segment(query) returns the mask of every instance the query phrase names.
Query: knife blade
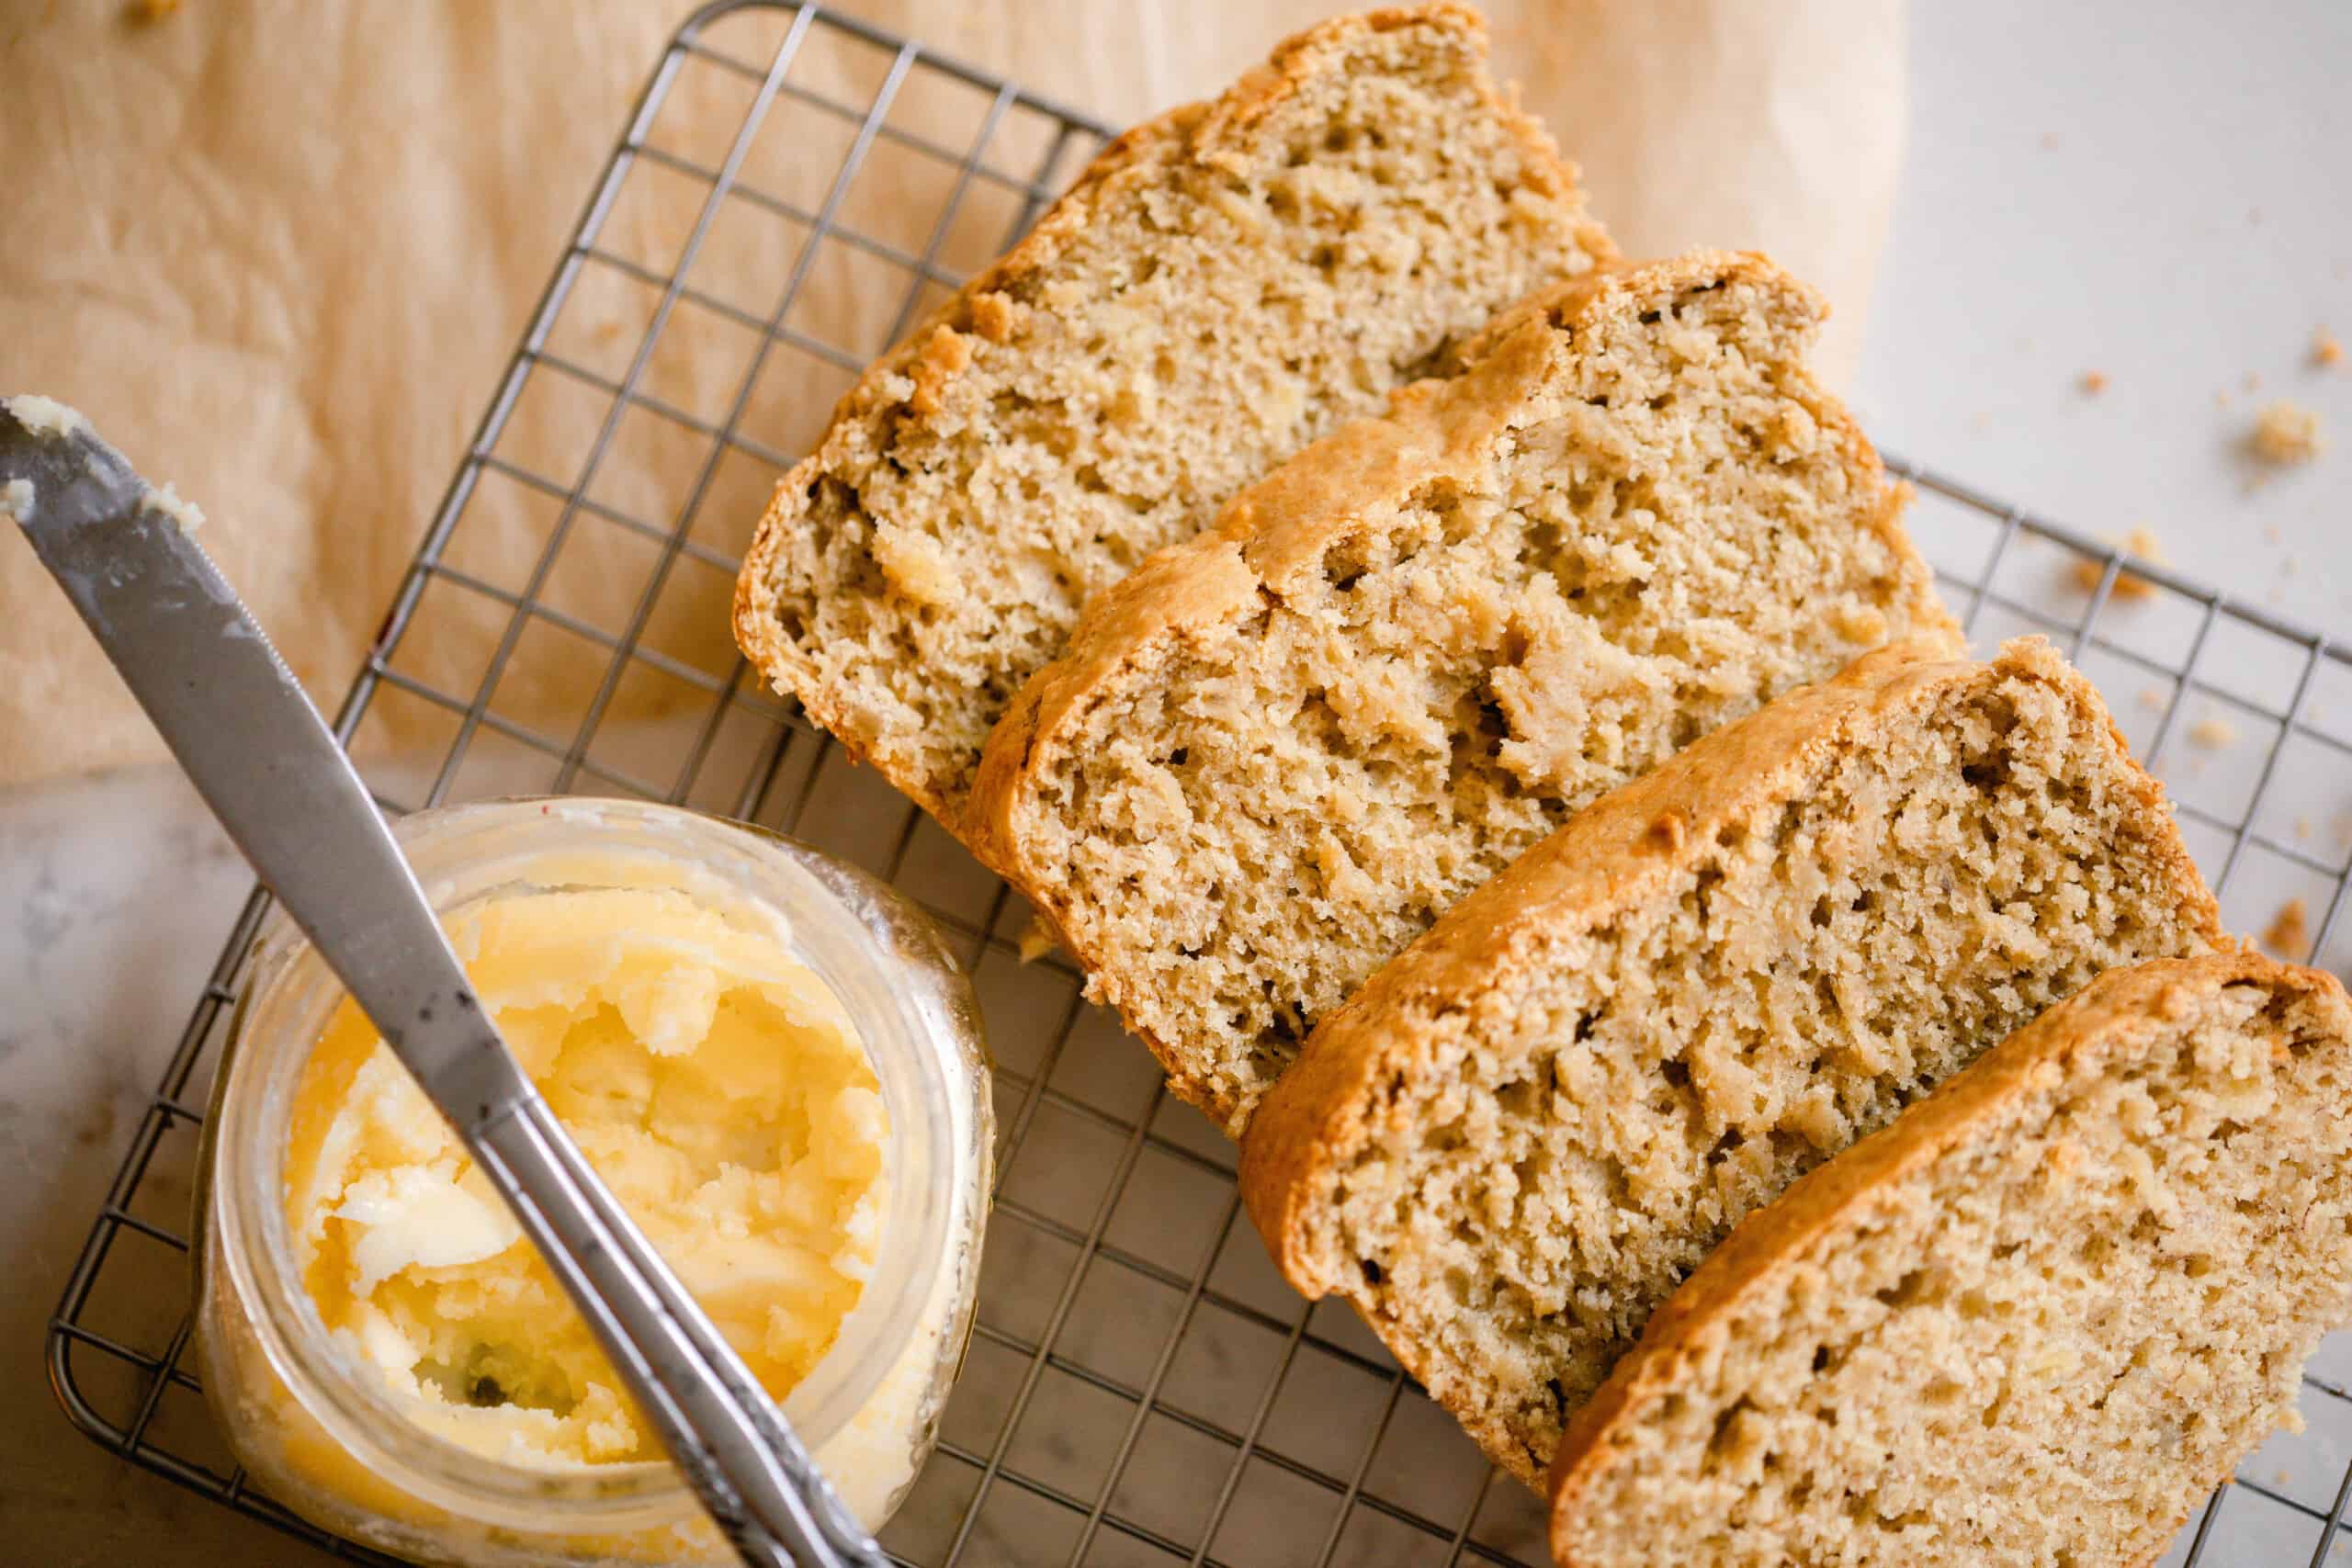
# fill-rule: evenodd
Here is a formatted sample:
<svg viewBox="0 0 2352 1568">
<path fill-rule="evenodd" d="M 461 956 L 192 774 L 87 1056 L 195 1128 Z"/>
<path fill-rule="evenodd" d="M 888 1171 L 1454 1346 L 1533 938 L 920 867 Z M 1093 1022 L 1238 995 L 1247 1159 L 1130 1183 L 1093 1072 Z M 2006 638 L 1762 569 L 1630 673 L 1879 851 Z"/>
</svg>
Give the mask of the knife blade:
<svg viewBox="0 0 2352 1568">
<path fill-rule="evenodd" d="M 379 810 L 299 682 L 172 506 L 78 416 L 45 400 L 0 400 L 0 498 L 231 836 L 470 1150 L 580 1310 L 720 1531 L 754 1568 L 886 1564 L 746 1368 L 605 1189 L 498 1036 Z"/>
</svg>

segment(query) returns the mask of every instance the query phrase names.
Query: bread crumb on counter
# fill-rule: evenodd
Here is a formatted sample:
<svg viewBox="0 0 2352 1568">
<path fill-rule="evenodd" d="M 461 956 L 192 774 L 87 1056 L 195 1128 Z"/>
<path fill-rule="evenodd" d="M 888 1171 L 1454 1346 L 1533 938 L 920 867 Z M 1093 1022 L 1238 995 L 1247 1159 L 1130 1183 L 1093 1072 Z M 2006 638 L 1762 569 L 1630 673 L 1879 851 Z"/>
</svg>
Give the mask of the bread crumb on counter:
<svg viewBox="0 0 2352 1568">
<path fill-rule="evenodd" d="M 1054 952 L 1058 944 L 1056 935 L 1041 916 L 1033 914 L 1018 936 L 1017 942 L 1020 963 L 1026 964 L 1039 961 Z"/>
<path fill-rule="evenodd" d="M 2079 384 L 2084 395 L 2096 396 L 2106 390 L 2109 384 L 2109 378 L 2104 372 L 2095 369 L 2084 371 L 2079 379 Z"/>
<path fill-rule="evenodd" d="M 2169 694 L 2163 687 L 2148 686 L 2142 689 L 2137 694 L 2137 701 L 2142 706 L 2156 712 L 2163 712 L 2169 704 Z"/>
<path fill-rule="evenodd" d="M 2159 566 L 2168 564 L 2158 539 L 2150 528 L 2136 526 L 2120 540 L 2108 534 L 2101 537 L 2129 556 Z M 2120 601 L 2140 601 L 2154 595 L 2156 589 L 2154 583 L 2130 572 L 2120 572 L 2111 590 L 2111 598 Z M 2071 578 L 2076 587 L 2085 593 L 2095 592 L 2107 570 L 2105 561 L 2084 558 L 2072 564 Z"/>
<path fill-rule="evenodd" d="M 2345 351 L 2341 343 L 2331 331 L 2323 326 L 2315 330 L 2311 349 L 2311 359 L 2313 366 L 2319 368 L 2332 368 L 2341 364 L 2345 356 Z"/>
<path fill-rule="evenodd" d="M 2301 962 L 2310 950 L 2310 935 L 2307 907 L 2303 898 L 2298 897 L 2290 898 L 2278 908 L 2270 923 L 2259 936 L 2260 945 L 2273 956 L 2286 962 Z"/>
<path fill-rule="evenodd" d="M 2217 716 L 2209 715 L 2194 721 L 2188 731 L 2188 738 L 2193 745 L 2207 750 L 2222 750 L 2235 743 L 2238 730 L 2228 720 Z"/>
<path fill-rule="evenodd" d="M 2305 463 L 2318 456 L 2323 446 L 2316 412 L 2282 399 L 2266 405 L 2258 414 L 2247 440 L 2253 454 L 2266 463 L 2281 467 Z"/>
</svg>

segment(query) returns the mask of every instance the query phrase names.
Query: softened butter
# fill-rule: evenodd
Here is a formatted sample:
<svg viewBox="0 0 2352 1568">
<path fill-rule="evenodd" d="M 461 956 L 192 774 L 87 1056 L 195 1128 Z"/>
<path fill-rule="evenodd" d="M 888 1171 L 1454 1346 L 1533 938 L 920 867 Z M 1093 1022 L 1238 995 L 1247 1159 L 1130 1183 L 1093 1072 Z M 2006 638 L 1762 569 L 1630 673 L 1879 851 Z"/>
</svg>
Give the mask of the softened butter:
<svg viewBox="0 0 2352 1568">
<path fill-rule="evenodd" d="M 454 917 L 449 932 L 485 1008 L 587 1159 L 771 1393 L 782 1399 L 827 1352 L 874 1267 L 887 1197 L 888 1116 L 858 1032 L 830 989 L 788 954 L 673 890 L 605 887 L 489 900 Z M 355 1006 L 344 1002 L 305 1068 L 294 1100 L 286 1166 L 287 1216 L 301 1280 L 329 1332 L 410 1404 L 415 1421 L 507 1463 L 597 1464 L 658 1459 L 662 1450 L 582 1319 L 455 1135 Z"/>
</svg>

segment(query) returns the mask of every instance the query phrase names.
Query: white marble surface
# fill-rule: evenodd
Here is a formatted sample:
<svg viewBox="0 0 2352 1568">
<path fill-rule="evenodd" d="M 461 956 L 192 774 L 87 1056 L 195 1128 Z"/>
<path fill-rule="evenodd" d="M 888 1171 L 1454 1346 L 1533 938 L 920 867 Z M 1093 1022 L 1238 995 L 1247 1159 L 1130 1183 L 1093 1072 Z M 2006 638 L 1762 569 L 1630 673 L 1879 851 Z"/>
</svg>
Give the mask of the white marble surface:
<svg viewBox="0 0 2352 1568">
<path fill-rule="evenodd" d="M 2352 434 L 2352 366 L 2324 374 L 2307 363 L 2313 330 L 2327 322 L 2352 342 L 2352 205 L 2344 202 L 2344 158 L 2352 148 L 2352 8 L 2330 3 L 2042 6 L 2021 0 L 1919 7 L 1914 20 L 1915 117 L 1909 164 L 1856 401 L 1888 447 L 2086 529 L 2154 528 L 2185 570 L 2312 624 L 2342 627 L 2352 606 L 2352 533 L 2341 494 Z M 0 1434 L 0 1537 L 55 1564 L 311 1561 L 306 1550 L 121 1465 L 68 1431 L 41 1388 L 40 1325 L 248 881 L 184 784 L 147 773 L 0 795 L 0 1386 L 13 1390 Z M 2256 487 L 2238 446 L 2254 407 L 2280 395 L 2318 409 L 2338 448 L 2312 467 Z M 2247 1472 L 2324 1506 L 2352 1441 L 2333 1411 L 2312 1437 L 2265 1453 Z M 2291 1515 L 2243 1495 L 2223 1517 L 2220 1563 L 2283 1562 L 2295 1530 Z M 976 1353 L 969 1408 L 997 1396 L 988 1357 Z M 1526 1527 L 1505 1503 L 1479 1529 L 1500 1542 Z M 1427 1438 L 1434 1473 L 1459 1457 L 1442 1430 Z M 1264 1289 L 1246 1254 L 1231 1263 L 1236 1291 Z M 999 1551 L 1018 1561 L 1019 1521 L 1008 1518 Z M 2094 369 L 2109 378 L 2103 394 L 2086 395 L 2078 378 Z M 164 1305 L 180 1286 L 166 1269 L 155 1286 Z M 2316 784 L 2352 798 L 2352 776 Z M 2352 1362 L 2337 1345 L 2328 1358 L 2339 1376 Z"/>
</svg>

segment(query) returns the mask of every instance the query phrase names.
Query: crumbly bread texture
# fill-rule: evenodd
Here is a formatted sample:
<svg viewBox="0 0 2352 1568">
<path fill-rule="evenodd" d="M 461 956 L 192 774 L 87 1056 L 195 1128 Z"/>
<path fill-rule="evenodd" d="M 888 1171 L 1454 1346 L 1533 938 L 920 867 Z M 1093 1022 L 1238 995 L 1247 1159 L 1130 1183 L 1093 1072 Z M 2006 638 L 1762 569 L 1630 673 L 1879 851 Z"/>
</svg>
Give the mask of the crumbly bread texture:
<svg viewBox="0 0 2352 1568">
<path fill-rule="evenodd" d="M 2092 688 L 2040 639 L 2020 639 L 1990 663 L 1945 661 L 1891 648 L 1713 736 L 1593 806 L 1462 904 L 1324 1024 L 1260 1111 L 1243 1149 L 1243 1192 L 1281 1269 L 1306 1294 L 1340 1293 L 1497 1461 L 1535 1484 L 1568 1416 L 1589 1399 L 1656 1309 L 1739 1220 L 2046 1008 L 2115 964 L 2201 952 L 2223 942 L 2215 905 L 2182 847 L 2159 785 L 2135 765 Z"/>
<path fill-rule="evenodd" d="M 1563 1439 L 1555 1473 L 1552 1550 L 1566 1568 L 1795 1562 L 1917 1568 L 2153 1562 L 2190 1512 L 2273 1427 L 2291 1423 L 2301 1366 L 2322 1332 L 2344 1320 L 2352 1280 L 2352 1006 L 2334 977 L 2241 955 L 2162 962 L 2109 974 L 2008 1039 L 1889 1128 L 1823 1167 L 1748 1221 L 1677 1293 Z"/>
<path fill-rule="evenodd" d="M 1337 424 L 1371 412 L 1503 305 L 1611 254 L 1555 147 L 1487 76 L 1484 22 L 1467 7 L 1441 4 L 1335 19 L 1296 36 L 1216 102 L 1182 108 L 1122 136 L 1020 244 L 876 365 L 844 400 L 814 452 L 782 479 L 738 580 L 735 635 L 753 664 L 844 744 L 954 829 L 990 728 L 1029 675 L 1057 653 L 1086 600 L 1159 548 L 1200 532 L 1235 491 Z"/>
<path fill-rule="evenodd" d="M 1903 496 L 1843 410 L 1806 375 L 1802 358 L 1822 316 L 1818 298 L 1758 256 L 1701 252 L 1659 264 L 1605 266 L 1504 317 L 1464 374 L 1400 392 L 1390 415 L 1338 432 L 1236 499 L 1216 531 L 1162 554 L 1090 608 L 1066 657 L 1033 681 L 989 744 L 969 823 L 974 843 L 1053 918 L 1100 991 L 1161 1056 L 1176 1091 L 1236 1133 L 1317 1021 L 1469 891 L 1595 797 L 1784 690 L 1826 677 L 1891 637 L 1951 630 L 1898 518 Z"/>
</svg>

